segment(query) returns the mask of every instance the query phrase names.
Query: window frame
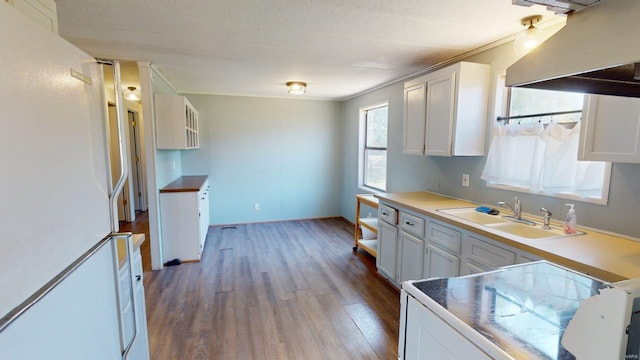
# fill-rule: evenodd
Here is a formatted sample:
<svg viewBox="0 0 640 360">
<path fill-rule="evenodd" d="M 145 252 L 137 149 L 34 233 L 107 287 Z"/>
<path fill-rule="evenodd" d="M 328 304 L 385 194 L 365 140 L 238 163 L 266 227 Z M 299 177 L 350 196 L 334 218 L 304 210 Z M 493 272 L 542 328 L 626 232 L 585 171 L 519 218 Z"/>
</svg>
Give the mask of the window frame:
<svg viewBox="0 0 640 360">
<path fill-rule="evenodd" d="M 366 180 L 367 150 L 381 151 L 385 151 L 385 156 L 388 162 L 388 122 L 389 101 L 379 103 L 361 108 L 359 110 L 359 127 L 360 133 L 358 149 L 359 150 L 358 163 L 358 180 L 360 188 L 367 191 L 379 193 L 384 193 L 388 187 L 387 166 L 384 171 L 385 177 L 385 188 L 383 189 L 367 184 Z M 368 131 L 367 112 L 386 107 L 387 109 L 387 142 L 386 147 L 376 147 L 367 145 L 367 135 Z"/>
<path fill-rule="evenodd" d="M 505 184 L 495 183 L 489 181 L 485 181 L 485 185 L 489 188 L 512 191 L 560 199 L 590 203 L 602 205 L 607 205 L 610 187 L 612 163 L 606 161 L 602 192 L 600 198 L 592 197 L 582 197 L 574 193 L 561 192 L 552 194 L 541 191 L 536 191 L 528 188 Z M 509 114 L 511 94 L 511 88 L 506 87 L 506 74 L 502 74 L 497 77 L 496 83 L 494 115 L 492 118 L 491 134 L 498 124 L 497 117 L 503 114 Z M 488 138 L 491 143 L 492 136 Z M 584 94 L 586 99 L 587 94 Z"/>
</svg>

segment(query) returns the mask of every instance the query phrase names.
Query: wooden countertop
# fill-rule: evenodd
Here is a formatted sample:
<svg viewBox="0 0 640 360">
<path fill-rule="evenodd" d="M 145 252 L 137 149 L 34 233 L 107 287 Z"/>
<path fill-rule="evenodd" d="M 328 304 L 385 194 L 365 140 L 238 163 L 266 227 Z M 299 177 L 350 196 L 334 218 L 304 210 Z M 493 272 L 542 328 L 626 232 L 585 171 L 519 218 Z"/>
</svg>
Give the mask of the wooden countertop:
<svg viewBox="0 0 640 360">
<path fill-rule="evenodd" d="M 356 194 L 356 198 L 363 204 L 364 204 L 373 208 L 377 208 L 378 206 L 378 198 L 373 194 Z"/>
<path fill-rule="evenodd" d="M 578 230 L 585 231 L 584 235 L 542 239 L 530 239 L 517 236 L 506 235 L 501 232 L 436 210 L 445 209 L 469 207 L 475 207 L 483 205 L 427 192 L 407 192 L 380 194 L 376 195 L 381 201 L 423 214 L 432 218 L 440 220 L 519 249 L 537 255 L 555 263 L 571 268 L 603 280 L 611 282 L 640 277 L 640 242 L 591 229 L 578 226 Z M 533 216 L 524 216 L 535 220 L 538 224 L 542 223 L 541 218 Z"/>
<path fill-rule="evenodd" d="M 195 192 L 199 191 L 208 179 L 208 176 L 204 175 L 199 175 L 197 176 L 182 176 L 178 178 L 160 190 L 161 193 L 176 192 Z"/>
</svg>

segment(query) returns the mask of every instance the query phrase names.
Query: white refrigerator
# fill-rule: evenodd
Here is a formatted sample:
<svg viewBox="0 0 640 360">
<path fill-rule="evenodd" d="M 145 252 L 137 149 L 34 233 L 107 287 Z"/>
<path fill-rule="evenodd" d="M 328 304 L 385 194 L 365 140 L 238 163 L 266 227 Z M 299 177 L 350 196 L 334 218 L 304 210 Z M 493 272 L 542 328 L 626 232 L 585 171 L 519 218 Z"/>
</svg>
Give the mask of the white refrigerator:
<svg viewBox="0 0 640 360">
<path fill-rule="evenodd" d="M 103 70 L 96 60 L 55 34 L 46 31 L 3 1 L 0 1 L 0 146 L 0 329 L 0 359 L 122 359 L 129 348 L 135 347 L 135 341 L 147 345 L 147 337 L 129 335 L 123 340 L 121 334 L 124 322 L 119 306 L 124 289 L 119 288 L 116 248 L 112 239 L 113 226 L 110 196 L 114 192 L 110 177 Z"/>
</svg>

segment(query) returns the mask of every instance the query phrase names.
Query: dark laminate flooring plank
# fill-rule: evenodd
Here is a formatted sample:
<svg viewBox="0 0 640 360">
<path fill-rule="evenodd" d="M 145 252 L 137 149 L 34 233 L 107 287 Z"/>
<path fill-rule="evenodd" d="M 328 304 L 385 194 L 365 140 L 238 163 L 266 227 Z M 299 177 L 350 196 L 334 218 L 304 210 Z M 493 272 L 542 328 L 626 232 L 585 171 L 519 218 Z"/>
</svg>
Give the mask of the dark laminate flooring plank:
<svg viewBox="0 0 640 360">
<path fill-rule="evenodd" d="M 397 358 L 397 336 L 398 330 L 386 327 L 379 315 L 375 313 L 368 307 L 363 304 L 355 304 L 353 305 L 347 305 L 346 309 L 350 316 L 368 341 L 374 349 L 377 355 L 382 359 L 386 359 Z M 389 336 L 389 332 L 396 333 L 394 337 Z"/>
<path fill-rule="evenodd" d="M 308 324 L 316 342 L 322 350 L 324 359 L 349 359 L 351 356 L 341 341 L 339 335 L 335 330 L 331 321 L 328 317 L 315 295 L 310 291 L 300 291 L 296 293 L 298 301 L 306 318 Z"/>
<path fill-rule="evenodd" d="M 177 359 L 389 359 L 397 357 L 399 293 L 375 272 L 375 259 L 366 254 L 351 251 L 353 226 L 342 218 L 238 225 L 234 228 L 210 227 L 201 263 L 187 263 L 158 272 L 145 272 L 145 288 L 151 358 L 155 360 Z"/>
<path fill-rule="evenodd" d="M 213 252 L 211 259 L 211 263 L 208 269 L 204 270 L 202 276 L 207 279 L 205 282 L 210 284 L 213 288 L 215 292 L 228 292 L 233 291 L 235 284 L 235 279 L 232 275 L 235 261 L 234 260 L 234 249 L 220 249 L 210 248 L 206 250 Z"/>
<path fill-rule="evenodd" d="M 174 271 L 171 283 L 169 287 L 161 289 L 156 293 L 159 297 L 164 306 L 165 311 L 159 311 L 153 306 L 149 307 L 148 319 L 150 320 L 148 323 L 149 328 L 154 328 L 160 324 L 158 340 L 162 345 L 158 353 L 158 358 L 163 359 L 173 359 L 184 356 L 189 353 L 186 345 L 186 341 L 189 337 L 190 333 L 189 329 L 191 326 L 189 319 L 191 310 L 185 303 L 188 299 L 191 278 L 193 274 L 194 266 L 185 265 L 178 271 L 172 269 L 166 271 Z M 173 311 L 166 311 L 169 309 Z"/>
<path fill-rule="evenodd" d="M 363 334 L 340 302 L 332 295 L 318 296 L 318 300 L 323 312 L 328 319 L 332 323 L 332 327 L 338 337 L 340 338 L 343 345 L 350 355 L 350 359 L 359 359 L 374 360 L 383 359 L 378 357 L 373 349 Z"/>
<path fill-rule="evenodd" d="M 254 274 L 250 258 L 246 256 L 240 257 L 235 271 L 237 288 L 234 292 L 234 300 L 236 308 L 236 320 L 238 332 L 238 358 L 243 359 L 265 359 L 263 340 L 261 333 L 262 326 L 259 305 L 258 294 L 261 290 L 260 281 L 254 281 L 254 276 L 259 276 L 259 274 Z"/>
<path fill-rule="evenodd" d="M 307 359 L 311 360 L 318 359 L 329 359 L 323 356 L 323 350 L 315 340 L 310 324 L 306 320 L 303 310 L 297 298 L 290 299 L 279 301 L 276 310 L 282 325 L 282 335 L 285 339 L 285 343 L 292 359 Z"/>
<path fill-rule="evenodd" d="M 233 292 L 224 292 L 222 293 L 217 293 L 212 297 L 215 299 L 213 303 L 214 308 L 213 313 L 213 317 L 211 325 L 212 330 L 207 354 L 209 359 L 235 359 L 238 352 L 238 330 L 236 320 L 236 309 Z"/>
</svg>

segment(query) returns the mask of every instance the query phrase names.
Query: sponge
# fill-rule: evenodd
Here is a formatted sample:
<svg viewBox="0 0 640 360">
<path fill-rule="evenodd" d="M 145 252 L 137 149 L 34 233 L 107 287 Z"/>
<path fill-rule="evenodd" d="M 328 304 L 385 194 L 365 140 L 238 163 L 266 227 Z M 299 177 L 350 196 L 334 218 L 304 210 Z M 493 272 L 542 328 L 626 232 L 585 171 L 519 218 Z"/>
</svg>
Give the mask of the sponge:
<svg viewBox="0 0 640 360">
<path fill-rule="evenodd" d="M 474 209 L 478 212 L 487 213 L 492 209 L 490 207 L 482 206 L 481 206 Z"/>
<path fill-rule="evenodd" d="M 481 206 L 474 209 L 478 212 L 486 213 L 490 215 L 497 215 L 499 214 L 499 210 L 497 210 L 497 209 L 484 206 Z"/>
</svg>

